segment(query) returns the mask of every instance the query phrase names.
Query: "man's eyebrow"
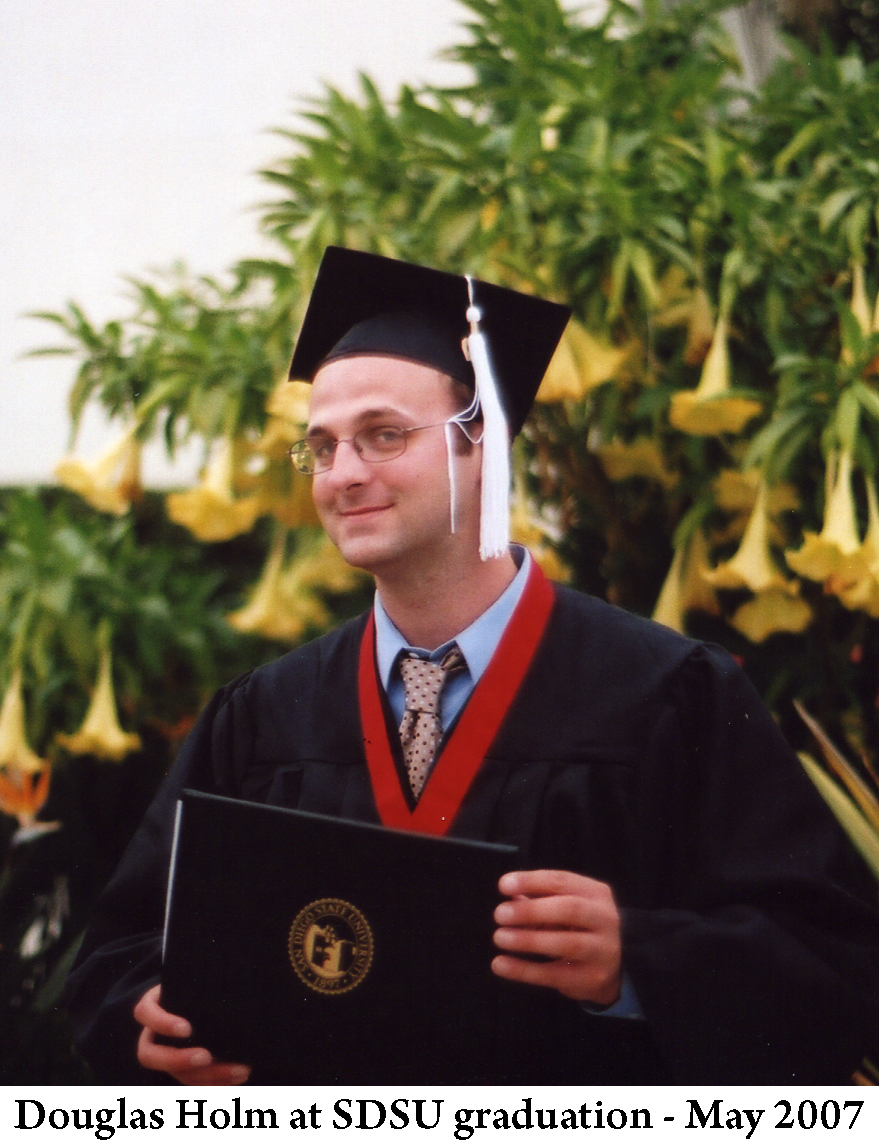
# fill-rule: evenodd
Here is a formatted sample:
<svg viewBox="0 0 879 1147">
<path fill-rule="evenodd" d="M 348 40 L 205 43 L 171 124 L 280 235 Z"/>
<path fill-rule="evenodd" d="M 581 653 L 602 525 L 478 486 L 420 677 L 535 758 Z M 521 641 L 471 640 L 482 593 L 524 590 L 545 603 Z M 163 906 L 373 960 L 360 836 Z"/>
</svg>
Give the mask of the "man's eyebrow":
<svg viewBox="0 0 879 1147">
<path fill-rule="evenodd" d="M 412 416 L 404 413 L 397 408 L 389 407 L 381 407 L 362 411 L 357 414 L 356 421 L 361 423 L 383 419 L 390 419 L 395 424 L 403 424 L 412 421 Z M 334 437 L 326 428 L 320 425 L 314 425 L 307 428 L 306 435 L 309 437 L 321 435 L 321 436 Z"/>
</svg>

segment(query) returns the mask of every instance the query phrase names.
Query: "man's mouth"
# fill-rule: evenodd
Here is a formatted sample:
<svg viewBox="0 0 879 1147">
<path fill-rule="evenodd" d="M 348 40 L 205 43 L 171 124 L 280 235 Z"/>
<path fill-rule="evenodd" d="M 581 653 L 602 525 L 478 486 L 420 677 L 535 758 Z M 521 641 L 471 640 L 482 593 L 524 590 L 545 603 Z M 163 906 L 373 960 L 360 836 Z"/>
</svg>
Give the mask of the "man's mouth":
<svg viewBox="0 0 879 1147">
<path fill-rule="evenodd" d="M 359 507 L 352 508 L 338 511 L 340 516 L 346 518 L 365 516 L 383 511 L 389 508 L 388 504 Z"/>
</svg>

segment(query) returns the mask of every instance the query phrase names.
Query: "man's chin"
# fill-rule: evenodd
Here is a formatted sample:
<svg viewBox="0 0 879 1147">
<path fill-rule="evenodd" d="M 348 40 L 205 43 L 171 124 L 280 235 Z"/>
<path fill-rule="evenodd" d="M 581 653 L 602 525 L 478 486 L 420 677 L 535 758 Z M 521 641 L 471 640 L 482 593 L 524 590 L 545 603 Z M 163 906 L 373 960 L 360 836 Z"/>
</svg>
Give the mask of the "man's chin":
<svg viewBox="0 0 879 1147">
<path fill-rule="evenodd" d="M 370 542 L 365 539 L 334 539 L 342 557 L 352 567 L 373 574 L 379 571 L 393 560 L 393 555 L 389 552 L 388 547 Z"/>
</svg>

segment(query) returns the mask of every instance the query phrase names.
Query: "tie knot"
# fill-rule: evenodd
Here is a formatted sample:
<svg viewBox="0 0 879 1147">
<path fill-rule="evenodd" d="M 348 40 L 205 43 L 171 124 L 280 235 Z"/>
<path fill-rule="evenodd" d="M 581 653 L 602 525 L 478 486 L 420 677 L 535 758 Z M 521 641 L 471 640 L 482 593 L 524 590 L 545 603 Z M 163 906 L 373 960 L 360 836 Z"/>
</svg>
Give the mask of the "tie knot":
<svg viewBox="0 0 879 1147">
<path fill-rule="evenodd" d="M 454 646 L 445 655 L 439 663 L 412 656 L 403 657 L 400 662 L 400 672 L 405 692 L 405 708 L 409 711 L 436 714 L 438 710 L 439 699 L 446 675 L 464 665 L 464 659 L 458 647 Z"/>
</svg>

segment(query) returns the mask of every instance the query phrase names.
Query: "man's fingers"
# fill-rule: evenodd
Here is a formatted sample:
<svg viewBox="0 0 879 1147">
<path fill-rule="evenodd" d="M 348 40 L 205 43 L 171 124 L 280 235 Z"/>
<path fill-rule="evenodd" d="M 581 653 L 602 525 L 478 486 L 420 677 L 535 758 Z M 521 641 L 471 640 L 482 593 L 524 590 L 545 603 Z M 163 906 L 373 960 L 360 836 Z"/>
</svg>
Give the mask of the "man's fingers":
<svg viewBox="0 0 879 1147">
<path fill-rule="evenodd" d="M 499 928 L 493 933 L 496 946 L 506 951 L 517 952 L 570 961 L 585 962 L 604 959 L 611 947 L 605 938 L 591 932 L 573 931 L 561 931 L 509 928 Z"/>
<path fill-rule="evenodd" d="M 527 984 L 553 989 L 574 1000 L 580 1001 L 589 1000 L 603 1006 L 612 1004 L 619 996 L 620 976 L 611 966 L 607 966 L 602 962 L 595 963 L 558 959 L 539 963 L 504 954 L 494 957 L 491 966 L 493 973 L 500 977 Z"/>
<path fill-rule="evenodd" d="M 146 992 L 134 1007 L 134 1017 L 141 1026 L 161 1035 L 180 1038 L 189 1038 L 192 1033 L 191 1025 L 185 1018 L 171 1014 L 164 1009 L 159 1002 L 161 986 L 157 984 Z"/>
<path fill-rule="evenodd" d="M 499 890 L 510 898 L 496 906 L 494 943 L 504 951 L 493 960 L 492 969 L 497 975 L 524 983 L 552 988 L 573 999 L 608 1004 L 617 999 L 621 977 L 620 917 L 610 887 L 606 884 L 572 872 L 546 869 L 506 873 L 499 881 Z M 521 959 L 519 955 L 539 957 L 543 960 Z"/>
<path fill-rule="evenodd" d="M 148 1069 L 169 1074 L 180 1082 L 192 1085 L 213 1085 L 242 1083 L 247 1079 L 251 1069 L 245 1065 L 215 1061 L 206 1048 L 177 1048 L 155 1043 L 151 1030 L 144 1028 L 139 1039 L 137 1053 L 139 1063 Z"/>
<path fill-rule="evenodd" d="M 177 1048 L 155 1042 L 153 1031 L 145 1027 L 141 1032 L 138 1043 L 138 1059 L 141 1064 L 151 1070 L 168 1072 L 172 1074 L 191 1069 L 204 1067 L 212 1063 L 212 1056 L 206 1048 Z"/>
<path fill-rule="evenodd" d="M 539 897 L 569 895 L 584 897 L 591 897 L 607 886 L 591 878 L 576 873 L 560 870 L 541 869 L 510 872 L 505 874 L 499 880 L 499 889 L 503 895 L 510 897 Z"/>
<path fill-rule="evenodd" d="M 501 926 L 531 928 L 567 928 L 591 930 L 598 930 L 613 924 L 618 916 L 610 894 L 605 897 L 586 898 L 567 895 L 547 896 L 536 899 L 526 898 L 503 901 L 497 907 L 494 914 L 495 921 Z"/>
</svg>

